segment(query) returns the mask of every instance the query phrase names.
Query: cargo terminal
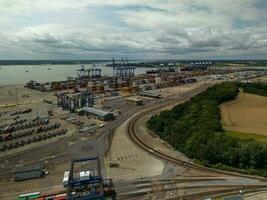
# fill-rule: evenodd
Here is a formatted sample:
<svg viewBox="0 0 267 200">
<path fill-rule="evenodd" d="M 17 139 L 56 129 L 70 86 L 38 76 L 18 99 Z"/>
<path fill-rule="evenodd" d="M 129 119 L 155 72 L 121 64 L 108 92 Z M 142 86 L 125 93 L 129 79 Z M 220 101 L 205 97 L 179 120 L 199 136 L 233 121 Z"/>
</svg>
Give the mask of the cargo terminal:
<svg viewBox="0 0 267 200">
<path fill-rule="evenodd" d="M 59 198 L 66 199 L 68 187 L 72 186 L 67 171 L 70 172 L 69 165 L 71 161 L 80 158 L 98 156 L 103 167 L 102 183 L 109 187 L 103 187 L 104 191 L 112 192 L 112 181 L 130 177 L 138 171 L 130 170 L 136 168 L 134 161 L 139 159 L 141 165 L 141 152 L 135 150 L 126 143 L 126 152 L 115 149 L 113 159 L 103 161 L 105 157 L 105 148 L 109 146 L 113 140 L 114 130 L 119 130 L 125 135 L 124 129 L 119 129 L 119 125 L 139 111 L 159 102 L 163 104 L 165 99 L 180 95 L 197 88 L 205 83 L 227 80 L 246 80 L 267 75 L 266 70 L 247 70 L 226 67 L 217 69 L 211 65 L 204 69 L 201 65 L 194 65 L 194 69 L 182 70 L 180 65 L 174 64 L 170 65 L 166 64 L 144 74 L 135 75 L 134 67 L 124 59 L 124 63 L 114 63 L 110 66 L 114 73 L 110 76 L 103 76 L 100 69 L 93 71 L 83 66 L 77 70 L 77 77 L 69 77 L 64 81 L 53 81 L 49 83 L 39 83 L 31 80 L 25 87 L 18 88 L 11 86 L 3 93 L 0 117 L 0 147 L 1 155 L 9 161 L 1 161 L 1 181 L 6 182 L 20 192 L 22 200 L 26 194 L 41 197 L 48 196 L 47 192 L 53 193 L 52 189 L 56 188 L 53 198 Z M 91 169 L 81 169 L 74 172 L 76 179 L 88 181 L 93 174 Z M 0 189 L 2 194 L 9 190 L 3 183 Z M 43 188 L 50 188 L 46 193 L 42 190 Z M 102 195 L 96 186 L 97 195 Z M 65 173 L 64 184 L 60 184 Z M 35 167 L 39 162 L 43 165 Z M 120 140 L 118 147 L 123 145 Z M 126 166 L 127 161 L 132 165 Z M 148 174 L 141 174 L 143 178 Z M 28 190 L 34 186 L 35 190 Z M 77 191 L 76 187 L 71 188 Z M 113 178 L 113 180 L 106 179 Z"/>
</svg>

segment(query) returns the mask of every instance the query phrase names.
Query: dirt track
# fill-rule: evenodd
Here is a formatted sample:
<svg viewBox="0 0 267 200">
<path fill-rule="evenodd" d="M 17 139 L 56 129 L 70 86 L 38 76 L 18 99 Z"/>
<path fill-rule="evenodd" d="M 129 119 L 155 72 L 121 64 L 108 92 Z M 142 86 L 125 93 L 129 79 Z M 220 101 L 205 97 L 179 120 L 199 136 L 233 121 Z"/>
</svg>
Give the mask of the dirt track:
<svg viewBox="0 0 267 200">
<path fill-rule="evenodd" d="M 221 108 L 222 124 L 225 130 L 229 130 L 236 131 L 240 132 L 253 133 L 261 135 L 267 135 L 267 97 L 263 97 L 258 95 L 254 95 L 240 92 L 236 100 L 225 103 L 220 106 Z"/>
</svg>

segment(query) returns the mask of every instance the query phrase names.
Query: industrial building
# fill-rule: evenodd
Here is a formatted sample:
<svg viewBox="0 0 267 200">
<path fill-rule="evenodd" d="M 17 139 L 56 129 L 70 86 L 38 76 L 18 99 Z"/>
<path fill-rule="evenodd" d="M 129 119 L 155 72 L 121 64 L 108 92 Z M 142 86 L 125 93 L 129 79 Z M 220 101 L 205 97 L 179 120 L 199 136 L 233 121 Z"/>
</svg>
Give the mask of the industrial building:
<svg viewBox="0 0 267 200">
<path fill-rule="evenodd" d="M 81 109 L 77 112 L 81 115 L 86 115 L 102 121 L 108 121 L 114 119 L 114 117 L 113 113 L 98 109 L 90 107 L 85 107 Z"/>
<path fill-rule="evenodd" d="M 14 172 L 14 180 L 17 181 L 21 181 L 31 179 L 37 178 L 41 178 L 45 176 L 45 171 L 43 170 L 43 166 L 40 164 L 35 164 L 37 165 L 23 167 L 15 169 Z"/>
<path fill-rule="evenodd" d="M 139 95 L 142 96 L 152 98 L 161 98 L 161 95 L 146 91 L 144 92 L 140 92 Z"/>
</svg>

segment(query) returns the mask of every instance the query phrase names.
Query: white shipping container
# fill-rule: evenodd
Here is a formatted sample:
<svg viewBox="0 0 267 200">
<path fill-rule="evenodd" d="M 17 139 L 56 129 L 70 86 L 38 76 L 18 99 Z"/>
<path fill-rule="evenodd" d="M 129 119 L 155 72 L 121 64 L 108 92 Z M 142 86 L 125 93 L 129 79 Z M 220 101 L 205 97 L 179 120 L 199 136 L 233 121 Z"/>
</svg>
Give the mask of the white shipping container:
<svg viewBox="0 0 267 200">
<path fill-rule="evenodd" d="M 90 171 L 84 171 L 80 172 L 80 180 L 89 180 L 90 178 Z"/>
<path fill-rule="evenodd" d="M 64 173 L 63 180 L 63 186 L 67 186 L 69 178 L 69 171 L 65 171 Z"/>
</svg>

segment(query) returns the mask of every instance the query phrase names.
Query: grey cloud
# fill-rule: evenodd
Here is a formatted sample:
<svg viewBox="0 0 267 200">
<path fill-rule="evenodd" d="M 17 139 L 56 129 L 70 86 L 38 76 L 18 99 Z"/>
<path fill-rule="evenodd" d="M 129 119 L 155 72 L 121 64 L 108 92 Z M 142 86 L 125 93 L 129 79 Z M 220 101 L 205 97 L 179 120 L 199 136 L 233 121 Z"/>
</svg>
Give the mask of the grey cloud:
<svg viewBox="0 0 267 200">
<path fill-rule="evenodd" d="M 61 41 L 59 40 L 55 37 L 51 35 L 48 33 L 43 36 L 37 35 L 35 36 L 37 37 L 33 38 L 33 42 L 47 44 L 59 43 Z"/>
<path fill-rule="evenodd" d="M 84 56 L 91 58 L 104 56 L 109 57 L 115 54 L 120 55 L 126 55 L 132 58 L 136 57 L 179 58 L 190 58 L 196 56 L 210 57 L 215 56 L 227 57 L 231 55 L 240 56 L 250 54 L 256 57 L 266 55 L 267 38 L 266 33 L 267 29 L 264 25 L 267 15 L 259 9 L 259 5 L 264 6 L 264 2 L 259 0 L 257 4 L 252 0 L 225 0 L 224 4 L 218 1 L 205 0 L 201 1 L 197 0 L 166 1 L 152 0 L 154 1 L 138 0 L 125 1 L 121 0 L 89 1 L 71 0 L 69 4 L 60 0 L 56 3 L 51 0 L 45 1 L 36 0 L 37 4 L 29 0 L 21 0 L 21 4 L 15 5 L 7 12 L 6 10 L 0 13 L 0 26 L 4 27 L 7 23 L 5 19 L 20 17 L 39 17 L 43 23 L 29 22 L 27 26 L 16 21 L 18 26 L 12 26 L 12 30 L 4 29 L 0 37 L 0 59 L 4 59 L 8 53 L 20 57 L 60 57 L 76 58 Z M 58 19 L 51 25 L 51 18 L 46 22 L 47 14 L 58 11 Z M 106 17 L 98 13 L 99 9 L 110 11 Z M 239 28 L 235 27 L 234 23 L 244 23 Z M 7 4 L 0 0 L 0 5 L 7 8 Z M 71 10 L 71 1 L 74 5 Z M 69 22 L 65 19 L 74 19 Z M 246 23 L 250 22 L 249 27 Z"/>
<path fill-rule="evenodd" d="M 166 48 L 165 51 L 166 53 L 174 55 L 184 55 L 190 53 L 205 53 L 214 51 L 214 49 L 208 48 Z"/>
<path fill-rule="evenodd" d="M 203 47 L 220 47 L 222 45 L 221 41 L 217 40 L 201 40 L 203 41 L 199 40 L 201 41 L 197 41 L 191 42 L 193 43 L 189 46 L 194 47 L 200 48 Z"/>
</svg>

